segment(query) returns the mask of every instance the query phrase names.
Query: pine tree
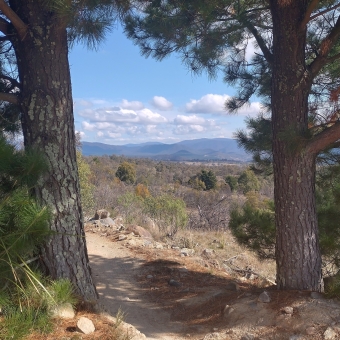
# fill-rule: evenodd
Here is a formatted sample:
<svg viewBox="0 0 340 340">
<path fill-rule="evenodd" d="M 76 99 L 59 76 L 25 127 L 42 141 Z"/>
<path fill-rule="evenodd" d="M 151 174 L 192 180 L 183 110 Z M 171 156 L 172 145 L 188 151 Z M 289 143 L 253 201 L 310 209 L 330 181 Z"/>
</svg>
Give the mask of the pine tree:
<svg viewBox="0 0 340 340">
<path fill-rule="evenodd" d="M 315 199 L 315 164 L 317 155 L 340 139 L 340 123 L 338 119 L 338 109 L 340 89 L 340 31 L 339 0 L 297 0 L 293 1 L 275 0 L 234 0 L 142 1 L 144 13 L 137 12 L 126 20 L 126 32 L 141 48 L 143 55 L 151 55 L 159 60 L 174 52 L 180 53 L 184 63 L 196 74 L 206 70 L 213 78 L 218 70 L 223 69 L 226 82 L 239 87 L 238 95 L 226 103 L 226 109 L 231 113 L 248 103 L 253 94 L 263 98 L 264 109 L 271 112 L 273 169 L 275 188 L 275 206 L 277 280 L 278 289 L 298 289 L 323 291 L 323 284 Z M 252 60 L 246 60 L 246 48 L 253 39 L 258 50 Z"/>
<path fill-rule="evenodd" d="M 72 96 L 68 54 L 68 44 L 83 39 L 91 46 L 102 40 L 116 18 L 128 8 L 129 0 L 89 0 L 79 1 L 57 0 L 0 0 L 0 80 L 0 100 L 16 106 L 21 118 L 25 147 L 34 147 L 44 154 L 49 166 L 48 170 L 37 183 L 34 190 L 40 204 L 50 206 L 53 216 L 50 228 L 55 232 L 41 248 L 41 257 L 44 268 L 52 278 L 68 278 L 74 285 L 77 293 L 86 300 L 95 300 L 97 296 L 90 272 L 83 225 L 83 219 L 79 191 L 79 182 L 77 170 Z"/>
</svg>

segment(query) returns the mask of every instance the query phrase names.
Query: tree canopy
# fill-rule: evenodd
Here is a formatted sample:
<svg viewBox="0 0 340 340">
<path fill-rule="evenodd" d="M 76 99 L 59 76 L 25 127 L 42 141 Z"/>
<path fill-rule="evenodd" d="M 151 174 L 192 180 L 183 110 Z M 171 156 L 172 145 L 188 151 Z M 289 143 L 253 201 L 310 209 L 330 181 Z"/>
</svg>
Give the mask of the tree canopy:
<svg viewBox="0 0 340 340">
<path fill-rule="evenodd" d="M 232 114 L 256 96 L 262 98 L 263 112 L 271 114 L 271 120 L 252 121 L 255 130 L 271 127 L 271 141 L 264 139 L 266 150 L 271 149 L 271 155 L 257 153 L 259 157 L 272 155 L 275 187 L 275 206 L 277 281 L 278 287 L 284 289 L 303 289 L 323 291 L 315 196 L 315 162 L 318 154 L 336 145 L 340 137 L 339 105 L 340 83 L 340 29 L 340 2 L 336 0 L 298 0 L 294 1 L 272 0 L 229 0 L 197 1 L 167 0 L 141 1 L 143 10 L 128 16 L 125 29 L 128 36 L 141 47 L 142 54 L 161 60 L 172 52 L 179 53 L 185 65 L 196 74 L 206 71 L 213 78 L 219 70 L 223 72 L 225 81 L 238 88 L 238 94 L 226 102 L 225 109 Z M 256 49 L 253 57 L 248 57 L 247 48 L 252 46 Z M 261 141 L 260 132 L 252 136 Z"/>
</svg>

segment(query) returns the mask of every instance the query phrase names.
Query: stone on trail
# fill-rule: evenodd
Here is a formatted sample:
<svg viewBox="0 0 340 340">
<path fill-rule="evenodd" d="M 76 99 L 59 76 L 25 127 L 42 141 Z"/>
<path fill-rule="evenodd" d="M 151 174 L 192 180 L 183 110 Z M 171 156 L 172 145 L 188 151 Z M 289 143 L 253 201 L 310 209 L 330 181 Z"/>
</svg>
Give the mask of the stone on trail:
<svg viewBox="0 0 340 340">
<path fill-rule="evenodd" d="M 138 235 L 143 238 L 148 239 L 153 239 L 151 233 L 142 227 L 137 225 L 129 225 L 126 229 L 126 231 L 131 232 L 132 232 L 136 235 Z"/>
<path fill-rule="evenodd" d="M 329 340 L 338 339 L 337 334 L 337 333 L 332 327 L 328 327 L 324 333 L 324 338 L 325 340 Z"/>
<path fill-rule="evenodd" d="M 123 234 L 120 234 L 118 238 L 119 241 L 122 241 L 127 239 L 127 236 Z"/>
<path fill-rule="evenodd" d="M 69 303 L 63 303 L 53 308 L 51 311 L 53 317 L 65 319 L 72 319 L 75 317 L 75 313 L 73 308 L 71 304 Z"/>
<path fill-rule="evenodd" d="M 95 331 L 95 327 L 92 321 L 89 319 L 85 317 L 82 317 L 78 320 L 77 325 L 77 330 L 85 334 L 90 334 L 94 332 Z"/>
<path fill-rule="evenodd" d="M 293 314 L 294 310 L 293 307 L 288 306 L 283 308 L 282 309 L 281 311 L 286 314 Z"/>
</svg>

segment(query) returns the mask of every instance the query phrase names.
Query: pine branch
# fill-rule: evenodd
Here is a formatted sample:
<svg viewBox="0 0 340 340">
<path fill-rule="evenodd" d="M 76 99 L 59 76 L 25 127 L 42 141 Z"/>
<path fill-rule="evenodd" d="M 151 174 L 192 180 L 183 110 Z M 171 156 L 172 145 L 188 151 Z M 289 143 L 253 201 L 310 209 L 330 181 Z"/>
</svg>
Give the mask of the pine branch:
<svg viewBox="0 0 340 340">
<path fill-rule="evenodd" d="M 319 3 L 320 0 L 312 0 L 308 7 L 307 8 L 304 19 L 302 21 L 300 26 L 300 30 L 304 30 L 305 29 L 307 24 L 311 19 L 311 15 L 312 13 Z"/>
<path fill-rule="evenodd" d="M 8 33 L 8 30 L 10 23 L 6 20 L 5 19 L 0 17 L 0 32 L 1 32 L 5 35 L 9 34 Z"/>
<path fill-rule="evenodd" d="M 319 52 L 319 54 L 309 66 L 310 75 L 309 76 L 311 81 L 317 75 L 324 65 L 325 65 L 329 62 L 327 57 L 335 43 L 336 43 L 340 36 L 340 15 L 337 20 L 335 25 L 331 31 L 323 40 L 320 45 Z"/>
<path fill-rule="evenodd" d="M 307 145 L 306 149 L 310 152 L 316 155 L 317 154 L 324 150 L 331 144 L 337 142 L 340 138 L 340 121 L 338 121 L 330 127 L 324 130 L 318 134 L 313 137 Z"/>
<path fill-rule="evenodd" d="M 0 75 L 0 79 L 3 79 L 8 81 L 11 82 L 12 86 L 14 87 L 18 87 L 19 89 L 21 88 L 21 84 L 16 80 L 8 76 L 4 75 Z"/>
<path fill-rule="evenodd" d="M 263 54 L 265 58 L 269 64 L 272 64 L 273 59 L 273 55 L 272 54 L 268 48 L 263 38 L 258 31 L 254 25 L 248 21 L 245 24 L 246 26 L 253 35 L 256 40 L 258 45 L 263 53 Z"/>
<path fill-rule="evenodd" d="M 19 100 L 17 95 L 10 93 L 0 93 L 0 101 L 5 101 L 9 103 L 15 104 L 19 104 Z"/>
<path fill-rule="evenodd" d="M 27 33 L 28 29 L 27 25 L 23 22 L 19 16 L 10 8 L 4 0 L 0 0 L 0 10 L 9 20 L 13 25 L 17 31 L 21 40 L 25 40 L 24 39 Z"/>
<path fill-rule="evenodd" d="M 338 4 L 333 6 L 329 8 L 317 13 L 314 15 L 310 17 L 310 20 L 312 20 L 331 11 L 340 7 L 340 3 Z"/>
</svg>

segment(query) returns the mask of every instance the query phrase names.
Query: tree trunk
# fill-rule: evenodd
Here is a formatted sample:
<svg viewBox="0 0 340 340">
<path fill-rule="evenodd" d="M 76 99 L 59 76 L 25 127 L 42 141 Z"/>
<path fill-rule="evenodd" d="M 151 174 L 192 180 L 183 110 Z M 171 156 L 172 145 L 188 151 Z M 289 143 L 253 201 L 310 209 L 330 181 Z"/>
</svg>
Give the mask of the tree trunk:
<svg viewBox="0 0 340 340">
<path fill-rule="evenodd" d="M 74 285 L 77 293 L 87 301 L 96 300 L 97 296 L 96 290 L 91 277 L 83 225 L 79 189 L 78 173 L 76 161 L 75 138 L 73 114 L 73 106 L 68 58 L 67 33 L 65 24 L 51 12 L 44 8 L 44 1 L 30 0 L 10 0 L 10 6 L 28 26 L 28 32 L 24 39 L 12 38 L 16 54 L 19 74 L 22 85 L 21 98 L 22 122 L 25 146 L 38 148 L 45 154 L 49 164 L 49 172 L 39 181 L 39 185 L 35 190 L 37 197 L 41 203 L 48 206 L 52 209 L 53 217 L 51 228 L 55 233 L 46 243 L 42 249 L 41 258 L 44 266 L 52 278 L 69 278 Z"/>
<path fill-rule="evenodd" d="M 304 76 L 306 69 L 304 48 L 305 44 L 306 30 L 299 28 L 309 1 L 295 1 L 271 0 L 274 32 L 273 50 L 272 105 L 274 178 L 275 184 L 275 209 L 277 237 L 276 242 L 277 284 L 279 289 L 289 289 L 323 291 L 317 220 L 315 202 L 315 155 L 308 152 L 306 147 L 308 140 L 308 98 L 311 84 L 306 81 Z"/>
</svg>

